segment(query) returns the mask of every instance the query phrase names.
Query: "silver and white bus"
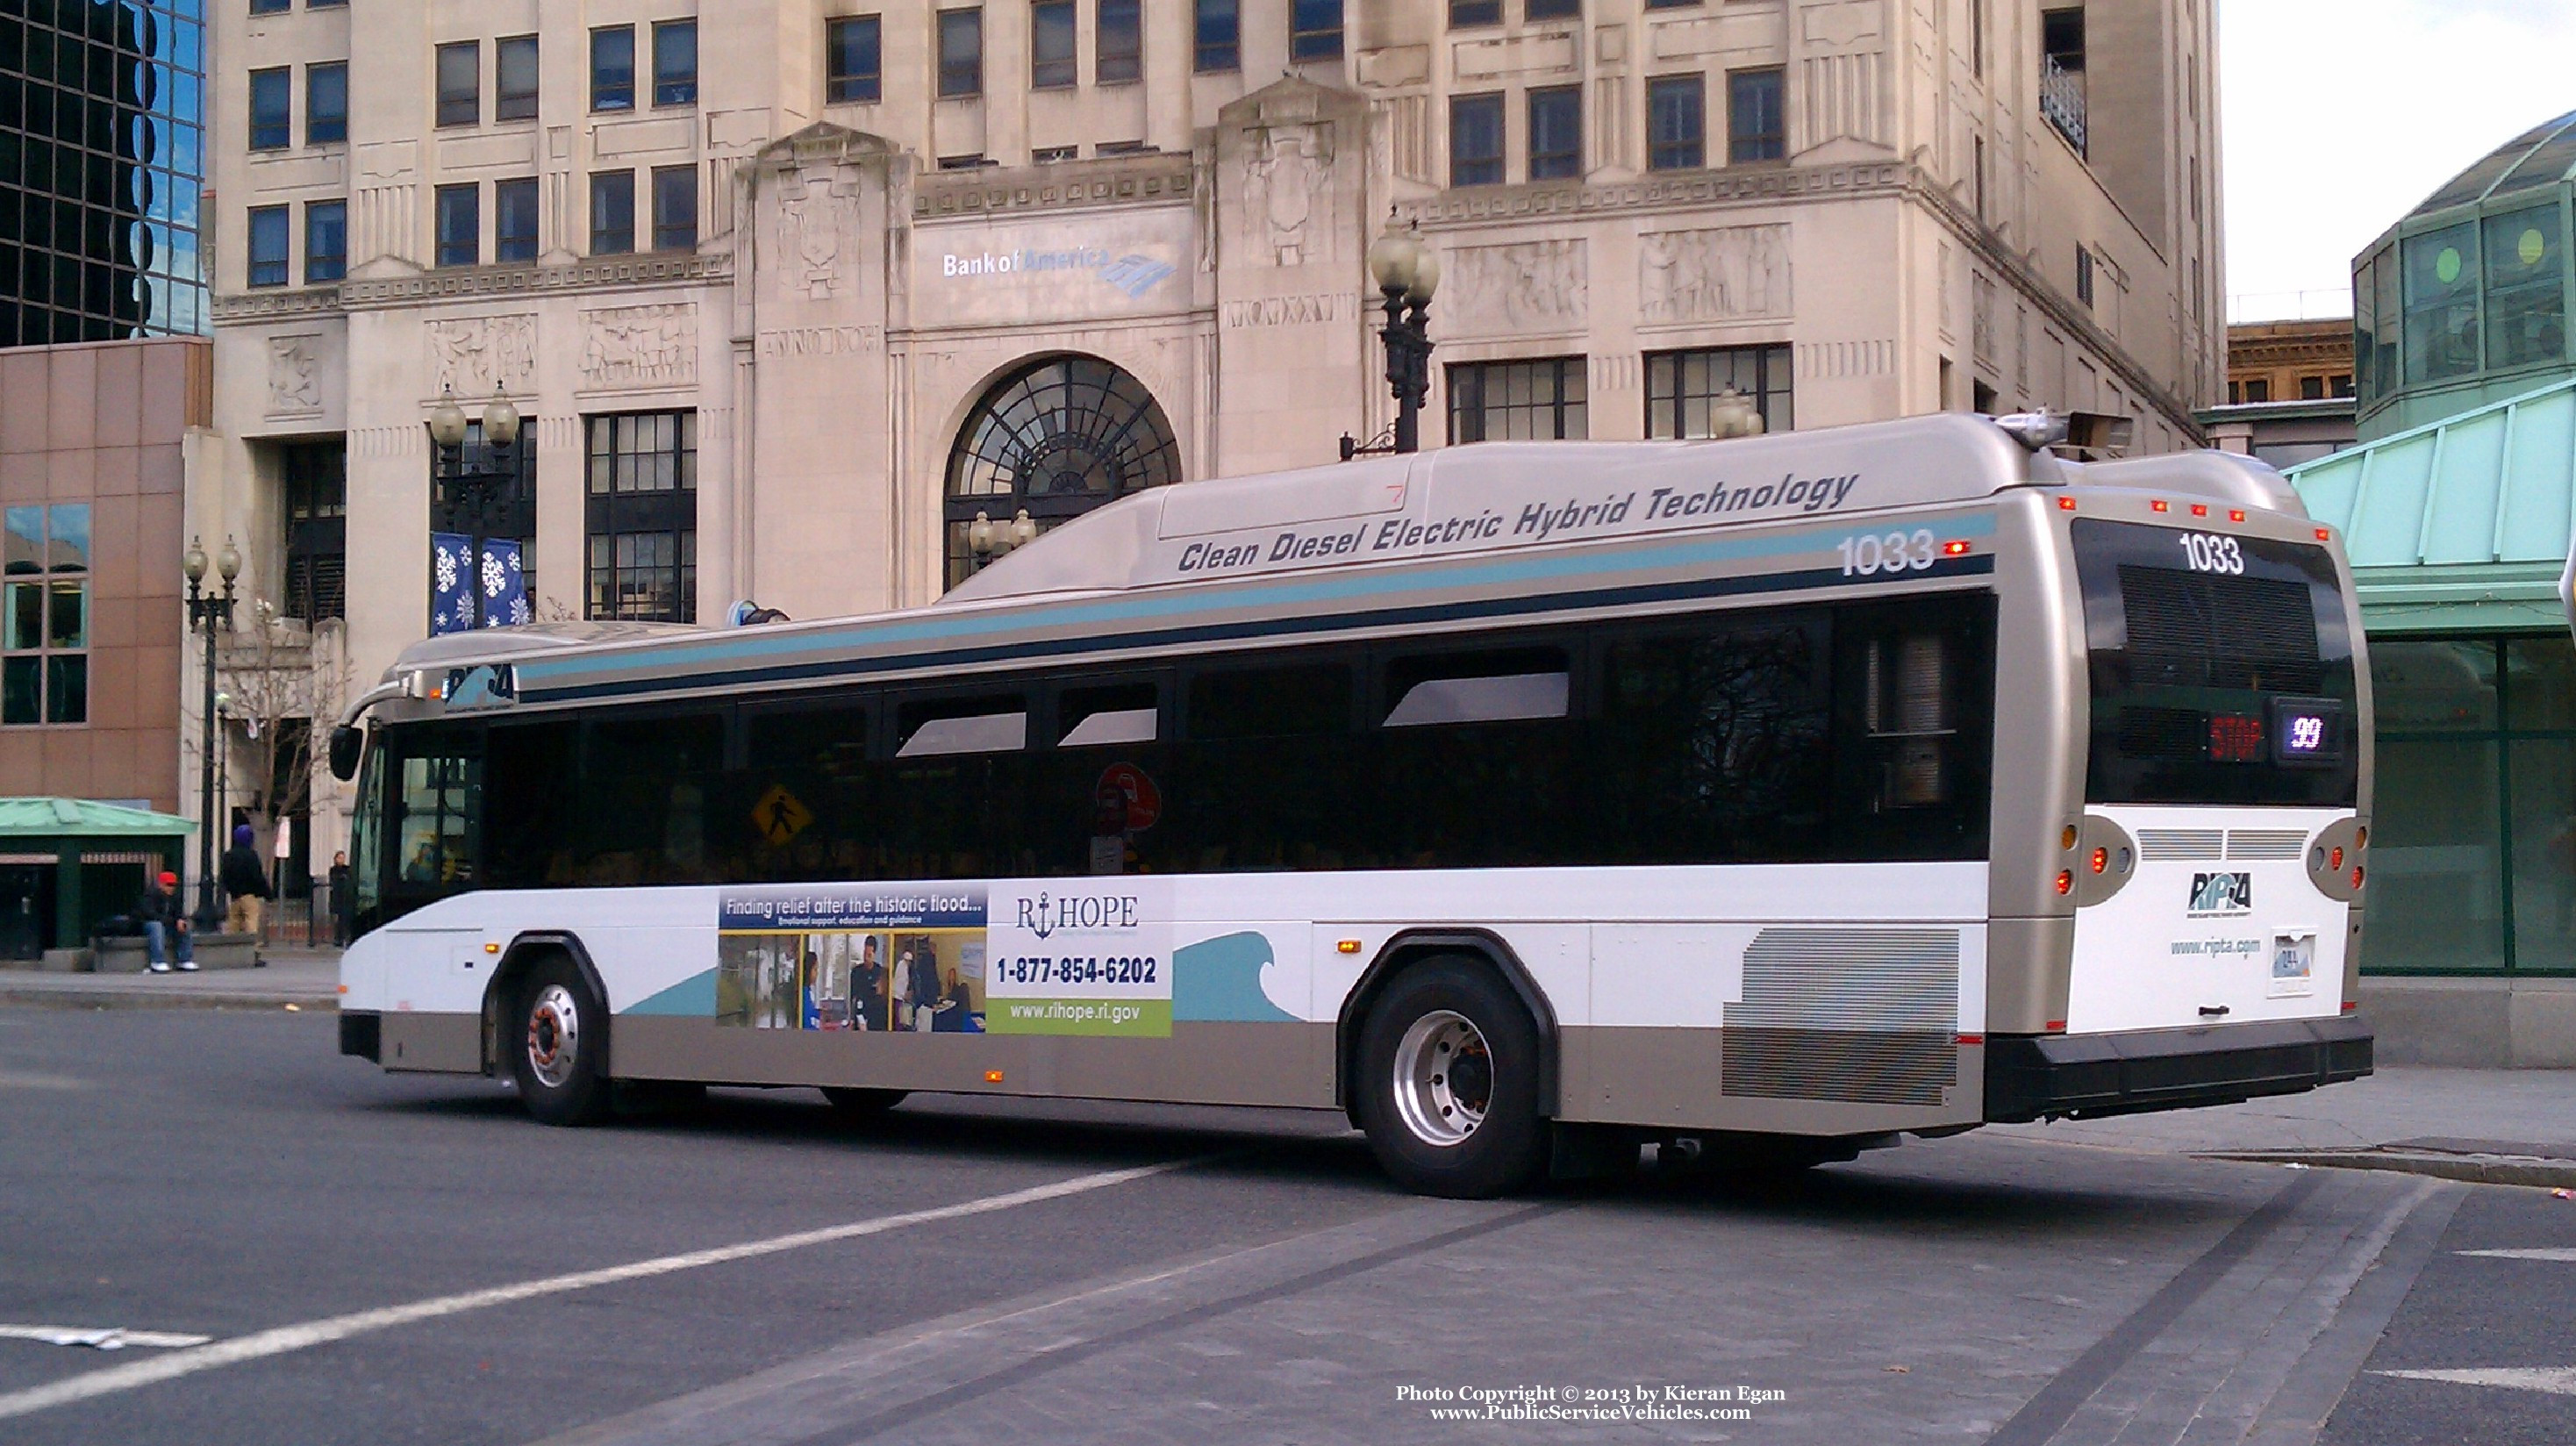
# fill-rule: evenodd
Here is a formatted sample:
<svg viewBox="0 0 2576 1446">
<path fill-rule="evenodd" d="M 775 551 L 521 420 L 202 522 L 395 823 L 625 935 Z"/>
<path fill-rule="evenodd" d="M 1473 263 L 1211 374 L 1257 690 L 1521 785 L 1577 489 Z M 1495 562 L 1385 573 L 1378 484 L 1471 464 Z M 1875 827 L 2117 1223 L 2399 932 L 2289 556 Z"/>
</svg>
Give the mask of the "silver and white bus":
<svg viewBox="0 0 2576 1446">
<path fill-rule="evenodd" d="M 342 965 L 341 1049 L 393 1069 L 506 1075 L 542 1120 L 596 1119 L 619 1081 L 817 1087 L 848 1111 L 880 1110 L 910 1091 L 1342 1108 L 1403 1185 L 1452 1196 L 1504 1192 L 1642 1140 L 1692 1140 L 1805 1161 L 1992 1122 L 2184 1107 L 2301 1090 L 2369 1073 L 2372 1038 L 2354 1012 L 2370 783 L 2368 674 L 2350 576 L 2335 539 L 2264 466 L 2213 452 L 2084 463 L 2059 454 L 2065 419 L 1949 416 L 1722 442 L 1493 444 L 1155 490 L 1108 505 L 1003 559 L 928 608 L 727 629 L 525 628 L 438 639 L 407 651 L 334 736 L 334 767 L 360 771 L 354 848 L 359 936 Z"/>
</svg>

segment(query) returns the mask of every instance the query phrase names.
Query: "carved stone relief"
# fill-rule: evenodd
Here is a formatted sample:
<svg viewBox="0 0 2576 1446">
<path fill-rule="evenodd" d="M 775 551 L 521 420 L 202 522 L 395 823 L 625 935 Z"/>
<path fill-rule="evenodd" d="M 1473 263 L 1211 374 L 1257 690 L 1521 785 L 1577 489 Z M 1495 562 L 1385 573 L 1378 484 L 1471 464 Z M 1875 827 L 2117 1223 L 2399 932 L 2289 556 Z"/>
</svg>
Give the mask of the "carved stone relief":
<svg viewBox="0 0 2576 1446">
<path fill-rule="evenodd" d="M 782 252 L 779 259 L 794 288 L 819 301 L 836 295 L 844 283 L 849 255 L 855 251 L 859 214 L 855 180 L 843 177 L 837 168 L 826 167 L 795 172 L 783 178 L 778 189 L 779 230 Z"/>
<path fill-rule="evenodd" d="M 1588 314 L 1588 264 L 1586 243 L 1578 238 L 1459 248 L 1443 257 L 1447 278 L 1439 291 L 1442 299 L 1457 298 L 1447 304 L 1447 318 L 1434 324 L 1462 335 L 1493 335 L 1528 331 L 1559 332 L 1583 328 Z"/>
<path fill-rule="evenodd" d="M 1246 193 L 1250 203 L 1246 224 L 1279 266 L 1332 260 L 1334 226 L 1311 227 L 1321 194 L 1329 184 L 1334 157 L 1329 128 L 1316 124 L 1276 126 L 1259 133 L 1245 153 L 1244 164 Z"/>
<path fill-rule="evenodd" d="M 1792 308 L 1788 226 L 1772 224 L 1642 234 L 1639 239 L 1639 319 L 1646 323 L 1715 321 L 1789 316 Z"/>
<path fill-rule="evenodd" d="M 604 389 L 689 385 L 696 380 L 697 320 L 695 303 L 675 303 L 590 310 L 583 313 L 585 342 L 581 363 L 582 382 L 586 388 Z"/>
<path fill-rule="evenodd" d="M 523 391 L 532 388 L 537 318 L 529 314 L 444 319 L 430 322 L 425 329 L 432 358 L 433 386 L 465 398 L 486 396 L 498 390 Z"/>
<path fill-rule="evenodd" d="M 320 338 L 312 334 L 271 337 L 268 342 L 268 414 L 275 415 L 319 411 L 321 404 L 318 373 Z"/>
</svg>

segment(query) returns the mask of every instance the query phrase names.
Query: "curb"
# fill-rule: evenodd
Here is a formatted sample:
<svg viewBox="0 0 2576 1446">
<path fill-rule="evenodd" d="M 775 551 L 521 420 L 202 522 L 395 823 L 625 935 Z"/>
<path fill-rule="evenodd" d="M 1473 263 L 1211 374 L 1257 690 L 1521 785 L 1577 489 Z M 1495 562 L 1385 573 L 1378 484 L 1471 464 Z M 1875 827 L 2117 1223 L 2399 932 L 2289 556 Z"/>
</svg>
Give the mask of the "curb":
<svg viewBox="0 0 2576 1446">
<path fill-rule="evenodd" d="M 0 986 L 0 1007 L 27 1007 L 69 1009 L 203 1009 L 274 1010 L 290 1008 L 300 1012 L 337 1012 L 337 997 L 310 998 L 283 994 L 183 994 L 142 989 L 62 990 L 13 989 Z"/>
<path fill-rule="evenodd" d="M 2576 1161 L 2517 1155 L 2456 1155 L 2365 1149 L 2313 1151 L 2204 1152 L 2198 1158 L 2325 1168 L 2389 1171 L 2473 1183 L 2559 1189 L 2576 1188 Z"/>
</svg>

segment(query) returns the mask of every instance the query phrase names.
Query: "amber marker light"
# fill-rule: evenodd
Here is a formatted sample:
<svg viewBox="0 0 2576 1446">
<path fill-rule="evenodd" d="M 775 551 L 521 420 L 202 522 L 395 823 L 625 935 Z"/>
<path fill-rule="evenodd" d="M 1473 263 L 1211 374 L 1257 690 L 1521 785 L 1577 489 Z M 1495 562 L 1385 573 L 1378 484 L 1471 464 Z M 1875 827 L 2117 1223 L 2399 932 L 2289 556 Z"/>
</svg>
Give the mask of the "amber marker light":
<svg viewBox="0 0 2576 1446">
<path fill-rule="evenodd" d="M 2368 834 L 2368 829 L 2364 827 L 2356 830 L 2355 843 L 2356 848 L 2366 846 Z"/>
<path fill-rule="evenodd" d="M 984 1071 L 984 1082 L 991 1084 L 999 1084 L 1004 1082 L 1005 1076 L 1004 1071 L 996 1069 Z"/>
<path fill-rule="evenodd" d="M 501 950 L 501 945 L 497 942 L 486 942 L 483 946 L 484 952 L 488 955 L 497 955 Z"/>
<path fill-rule="evenodd" d="M 2078 839 L 2078 829 L 2071 824 L 2063 828 L 2061 836 L 2061 849 L 2074 849 Z"/>
<path fill-rule="evenodd" d="M 1360 941 L 1355 939 L 1345 939 L 1337 942 L 1336 947 L 1338 952 L 1345 955 L 1356 954 L 1361 949 Z"/>
<path fill-rule="evenodd" d="M 2056 892 L 2060 895 L 2066 895 L 2071 894 L 2073 883 L 2073 873 L 2069 870 L 2061 870 L 2055 881 Z"/>
</svg>

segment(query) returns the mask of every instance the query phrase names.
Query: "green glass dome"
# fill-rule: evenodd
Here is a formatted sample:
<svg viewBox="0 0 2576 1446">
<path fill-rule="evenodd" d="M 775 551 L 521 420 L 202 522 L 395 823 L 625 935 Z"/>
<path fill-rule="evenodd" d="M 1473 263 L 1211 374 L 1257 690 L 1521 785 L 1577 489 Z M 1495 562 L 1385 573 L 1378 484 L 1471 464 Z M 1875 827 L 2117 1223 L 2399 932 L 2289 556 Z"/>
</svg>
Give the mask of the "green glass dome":
<svg viewBox="0 0 2576 1446">
<path fill-rule="evenodd" d="M 2358 435 L 2365 441 L 2441 420 L 2543 386 L 2576 372 L 2569 349 L 2570 273 L 2570 190 L 2576 170 L 2576 111 L 2526 130 L 2457 174 L 2378 239 L 2354 263 L 2355 382 Z"/>
</svg>

